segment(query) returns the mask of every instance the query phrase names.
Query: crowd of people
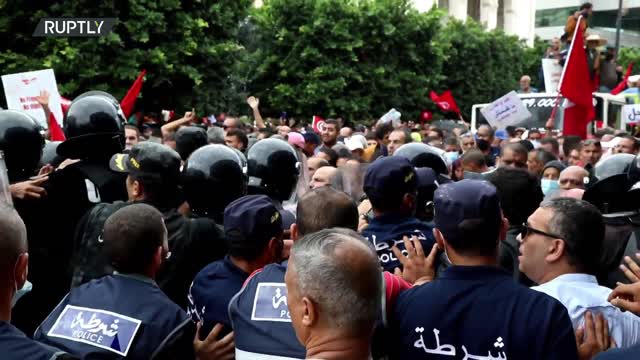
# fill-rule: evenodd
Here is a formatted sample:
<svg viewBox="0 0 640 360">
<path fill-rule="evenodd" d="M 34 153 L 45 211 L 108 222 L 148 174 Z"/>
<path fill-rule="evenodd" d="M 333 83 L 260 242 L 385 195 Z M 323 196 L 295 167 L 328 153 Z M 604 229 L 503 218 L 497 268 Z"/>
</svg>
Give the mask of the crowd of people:
<svg viewBox="0 0 640 360">
<path fill-rule="evenodd" d="M 445 359 L 637 359 L 640 355 L 640 201 L 640 142 L 630 134 L 610 129 L 599 130 L 585 140 L 547 130 L 510 127 L 497 130 L 486 124 L 472 130 L 462 122 L 446 129 L 435 124 L 393 121 L 351 126 L 339 118 L 326 120 L 315 129 L 310 124 L 282 119 L 263 120 L 256 97 L 248 98 L 253 124 L 228 115 L 213 120 L 198 118 L 193 110 L 168 123 L 147 116 L 127 123 L 116 100 L 107 93 L 94 91 L 78 96 L 68 108 L 64 122 L 65 142 L 48 141 L 32 116 L 13 110 L 0 110 L 0 144 L 6 169 L 0 217 L 0 252 L 1 290 L 0 351 L 3 359 Z M 39 100 L 46 110 L 46 97 Z"/>
</svg>

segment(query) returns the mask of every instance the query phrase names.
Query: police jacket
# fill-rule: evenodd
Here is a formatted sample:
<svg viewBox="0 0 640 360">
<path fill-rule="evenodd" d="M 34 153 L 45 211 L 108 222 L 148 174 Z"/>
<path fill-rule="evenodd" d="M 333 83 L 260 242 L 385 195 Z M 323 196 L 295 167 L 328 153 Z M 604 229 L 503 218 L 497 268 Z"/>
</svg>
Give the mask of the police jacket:
<svg viewBox="0 0 640 360">
<path fill-rule="evenodd" d="M 25 335 L 12 325 L 4 321 L 0 321 L 0 354 L 2 354 L 2 359 L 9 360 L 64 360 L 79 359 L 60 350 L 29 339 Z"/>
<path fill-rule="evenodd" d="M 195 330 L 193 324 L 184 311 L 171 301 L 157 286 L 153 280 L 140 275 L 130 275 L 118 274 L 103 277 L 89 282 L 73 289 L 44 321 L 35 333 L 34 339 L 87 359 L 145 359 L 168 358 L 169 352 L 179 358 L 190 359 L 194 357 L 192 343 Z"/>
<path fill-rule="evenodd" d="M 49 179 L 43 185 L 48 194 L 37 200 L 22 200 L 16 202 L 16 209 L 24 221 L 28 231 L 28 236 L 30 259 L 29 278 L 33 285 L 32 292 L 24 296 L 14 309 L 12 317 L 13 324 L 27 334 L 31 334 L 69 290 L 72 276 L 71 263 L 74 245 L 73 241 L 76 228 L 80 220 L 92 206 L 101 202 L 110 202 L 127 199 L 126 176 L 109 170 L 107 163 L 84 160 L 66 167 L 49 175 Z"/>
<path fill-rule="evenodd" d="M 392 252 L 392 248 L 394 244 L 402 251 L 405 250 L 403 241 L 403 237 L 407 235 L 410 239 L 414 234 L 421 241 L 424 251 L 428 254 L 432 247 L 435 241 L 432 231 L 432 227 L 414 217 L 401 216 L 394 214 L 386 214 L 371 219 L 368 226 L 361 234 L 374 245 L 381 263 L 385 271 L 393 272 L 396 267 L 402 268 L 402 265 Z"/>
</svg>

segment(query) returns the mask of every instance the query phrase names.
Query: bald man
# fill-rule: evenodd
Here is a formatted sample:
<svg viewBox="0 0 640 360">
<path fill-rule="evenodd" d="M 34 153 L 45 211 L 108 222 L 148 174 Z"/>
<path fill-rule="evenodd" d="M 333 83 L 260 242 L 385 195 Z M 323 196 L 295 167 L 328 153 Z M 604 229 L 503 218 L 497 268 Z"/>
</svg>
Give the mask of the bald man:
<svg viewBox="0 0 640 360">
<path fill-rule="evenodd" d="M 371 358 L 371 336 L 377 316 L 377 311 L 381 305 L 382 286 L 377 255 L 371 246 L 353 230 L 335 229 L 322 230 L 307 236 L 296 242 L 292 250 L 285 277 L 287 292 L 287 301 L 293 327 L 299 342 L 305 346 L 307 359 L 343 359 L 366 360 Z"/>
<path fill-rule="evenodd" d="M 560 173 L 559 182 L 561 190 L 580 189 L 585 189 L 585 184 L 588 183 L 589 178 L 589 174 L 584 168 L 577 166 L 569 166 L 564 170 Z"/>
<path fill-rule="evenodd" d="M 18 289 L 22 289 L 27 281 L 28 261 L 26 228 L 24 223 L 15 210 L 0 204 L 0 331 L 0 352 L 2 359 L 11 360 L 42 359 L 77 359 L 57 349 L 53 348 L 27 338 L 22 332 L 10 324 L 11 316 L 11 310 L 17 297 Z"/>
<path fill-rule="evenodd" d="M 337 175 L 339 169 L 329 166 L 324 166 L 315 171 L 314 175 L 312 177 L 309 185 L 311 189 L 315 189 L 323 186 L 332 185 L 332 181 Z"/>
<path fill-rule="evenodd" d="M 309 176 L 310 180 L 311 178 L 312 180 L 313 176 L 318 169 L 325 166 L 330 166 L 329 162 L 326 160 L 322 158 L 318 157 L 311 157 L 307 160 L 307 164 Z"/>
</svg>

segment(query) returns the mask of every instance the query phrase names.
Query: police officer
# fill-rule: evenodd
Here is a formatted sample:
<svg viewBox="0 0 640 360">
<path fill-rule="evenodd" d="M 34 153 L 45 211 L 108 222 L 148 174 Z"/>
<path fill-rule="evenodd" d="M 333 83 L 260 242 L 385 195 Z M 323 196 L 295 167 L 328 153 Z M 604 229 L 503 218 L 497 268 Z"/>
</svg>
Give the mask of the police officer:
<svg viewBox="0 0 640 360">
<path fill-rule="evenodd" d="M 247 155 L 249 180 L 248 189 L 250 194 L 263 194 L 269 196 L 280 210 L 283 217 L 283 226 L 286 231 L 295 221 L 295 215 L 286 210 L 282 206 L 282 202 L 289 200 L 293 192 L 298 181 L 300 166 L 299 160 L 295 151 L 287 142 L 276 139 L 265 139 L 258 142 L 250 148 Z"/>
<path fill-rule="evenodd" d="M 640 193 L 631 189 L 636 180 L 640 180 L 640 173 L 636 173 L 637 159 L 631 154 L 615 154 L 598 163 L 594 170 L 594 175 L 597 180 L 589 186 L 582 198 L 597 207 L 603 215 L 606 228 L 604 244 L 600 261 L 601 271 L 598 275 L 598 280 L 600 284 L 611 288 L 615 287 L 617 282 L 627 282 L 619 267 L 625 255 L 633 255 L 638 251 L 636 230 L 640 229 L 640 218 L 639 209 Z"/>
<path fill-rule="evenodd" d="M 103 93 L 87 93 L 76 98 L 70 106 L 66 117 L 64 129 L 67 140 L 57 146 L 57 153 L 63 158 L 81 160 L 48 175 L 48 180 L 42 184 L 46 195 L 26 206 L 21 205 L 17 207 L 29 230 L 29 240 L 34 258 L 30 274 L 34 288 L 16 308 L 15 324 L 27 333 L 32 333 L 36 326 L 53 308 L 68 289 L 71 277 L 68 266 L 70 262 L 73 246 L 72 241 L 76 225 L 89 208 L 102 201 L 109 202 L 126 199 L 126 190 L 124 184 L 124 177 L 109 170 L 108 163 L 111 155 L 122 150 L 124 145 L 123 117 L 116 100 Z"/>
<path fill-rule="evenodd" d="M 103 238 L 108 259 L 117 273 L 97 279 L 73 289 L 38 328 L 34 338 L 48 344 L 85 358 L 115 359 L 132 358 L 194 358 L 192 343 L 195 329 L 187 314 L 175 304 L 159 289 L 154 280 L 162 264 L 169 254 L 169 247 L 162 213 L 147 204 L 132 204 L 115 212 L 105 223 Z"/>
<path fill-rule="evenodd" d="M 208 144 L 208 139 L 206 131 L 202 128 L 197 126 L 184 126 L 177 130 L 175 134 L 176 150 L 180 155 L 183 161 L 186 161 L 187 159 L 195 150 Z"/>
<path fill-rule="evenodd" d="M 577 348 L 571 321 L 564 306 L 556 300 L 527 288 L 516 283 L 509 274 L 498 268 L 498 245 L 501 234 L 506 231 L 507 223 L 501 214 L 500 203 L 494 186 L 487 182 L 472 180 L 442 185 L 434 194 L 435 210 L 436 238 L 439 246 L 445 250 L 453 265 L 442 273 L 437 280 L 405 291 L 398 298 L 392 319 L 392 333 L 396 338 L 389 339 L 395 348 L 393 359 L 423 359 L 448 356 L 469 358 L 550 359 L 577 359 Z"/>
<path fill-rule="evenodd" d="M 257 359 L 262 355 L 301 359 L 305 357 L 305 349 L 299 342 L 292 327 L 286 301 L 286 289 L 284 278 L 287 267 L 287 261 L 268 265 L 251 276 L 237 295 L 233 297 L 229 305 L 229 313 L 235 335 L 236 355 L 237 360 Z M 340 227 L 356 229 L 358 221 L 358 213 L 355 205 L 348 195 L 328 187 L 322 187 L 306 193 L 300 200 L 297 207 L 297 222 L 291 226 L 291 234 L 294 241 L 308 234 L 327 228 Z"/>
<path fill-rule="evenodd" d="M 440 149 L 421 143 L 407 143 L 409 144 L 402 145 L 393 155 L 407 158 L 415 168 L 421 168 L 426 167 L 430 168 L 438 174 L 440 179 L 447 176 L 448 172 L 447 165 L 443 157 L 445 152 Z"/>
<path fill-rule="evenodd" d="M 74 358 L 60 350 L 37 342 L 28 338 L 10 323 L 11 317 L 11 309 L 27 281 L 27 271 L 29 260 L 29 256 L 27 252 L 27 239 L 25 226 L 16 211 L 5 205 L 0 205 L 0 280 L 0 293 L 2 300 L 0 304 L 0 352 L 5 360 L 22 360 L 26 359 L 43 360 L 65 360 Z"/>
<path fill-rule="evenodd" d="M 14 183 L 27 180 L 34 175 L 41 159 L 42 149 L 44 145 L 44 140 L 39 131 L 39 128 L 35 120 L 29 115 L 20 111 L 10 110 L 0 110 L 0 149 L 4 154 L 4 158 L 10 183 Z"/>
<path fill-rule="evenodd" d="M 404 251 L 403 237 L 416 235 L 420 240 L 424 249 L 431 249 L 434 242 L 431 227 L 415 218 L 417 183 L 417 178 L 415 170 L 409 160 L 401 156 L 391 156 L 393 157 L 380 158 L 373 162 L 366 171 L 364 182 L 364 190 L 371 203 L 373 212 L 373 218 L 369 220 L 369 224 L 362 233 L 375 247 L 382 265 L 385 270 L 392 272 L 402 265 L 392 252 L 392 247 L 396 246 Z"/>
<path fill-rule="evenodd" d="M 229 332 L 231 324 L 228 314 L 228 306 L 231 299 L 240 289 L 250 274 L 268 264 L 279 261 L 282 257 L 283 241 L 282 219 L 279 212 L 271 200 L 266 195 L 249 195 L 233 201 L 225 210 L 224 223 L 225 234 L 229 250 L 228 255 L 222 260 L 216 261 L 208 265 L 199 272 L 194 279 L 190 289 L 188 297 L 189 302 L 187 312 L 194 322 L 202 321 L 201 336 L 208 334 L 216 323 L 222 323 Z M 211 289 L 219 289 L 213 293 Z"/>
<path fill-rule="evenodd" d="M 91 280 L 113 272 L 103 252 L 103 243 L 101 237 L 105 222 L 111 214 L 130 203 L 143 202 L 154 206 L 164 213 L 165 219 L 169 233 L 170 243 L 174 240 L 175 235 L 181 235 L 184 222 L 184 218 L 175 210 L 179 204 L 176 196 L 178 192 L 180 165 L 180 157 L 175 151 L 166 146 L 151 142 L 143 142 L 134 146 L 128 154 L 115 154 L 110 161 L 110 166 L 113 171 L 128 175 L 125 181 L 128 194 L 128 202 L 119 201 L 112 203 L 103 202 L 95 206 L 83 217 L 76 231 L 72 286 L 77 286 Z"/>
</svg>

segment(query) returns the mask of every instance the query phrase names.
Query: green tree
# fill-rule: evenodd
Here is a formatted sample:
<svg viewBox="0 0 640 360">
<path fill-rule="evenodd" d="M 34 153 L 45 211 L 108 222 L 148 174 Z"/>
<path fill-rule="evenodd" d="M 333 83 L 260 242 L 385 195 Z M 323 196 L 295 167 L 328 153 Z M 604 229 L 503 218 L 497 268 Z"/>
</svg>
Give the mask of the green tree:
<svg viewBox="0 0 640 360">
<path fill-rule="evenodd" d="M 619 55 L 618 62 L 624 69 L 625 72 L 630 62 L 634 62 L 634 69 L 633 74 L 639 73 L 638 69 L 640 69 L 640 47 L 627 47 L 625 48 L 621 48 Z"/>
<path fill-rule="evenodd" d="M 147 75 L 140 102 L 147 110 L 165 108 L 183 110 L 196 106 L 201 114 L 225 109 L 228 96 L 224 90 L 229 87 L 231 69 L 243 50 L 236 37 L 238 23 L 245 18 L 252 0 L 209 0 L 191 1 L 169 0 L 111 0 L 101 1 L 75 0 L 26 2 L 0 0 L 0 41 L 3 45 L 0 51 L 0 68 L 4 74 L 47 68 L 54 68 L 61 94 L 70 98 L 90 89 L 106 90 L 118 98 L 123 96 L 141 69 L 147 69 Z M 42 17 L 116 17 L 117 22 L 112 33 L 103 38 L 37 38 L 30 36 Z"/>
<path fill-rule="evenodd" d="M 427 106 L 426 90 L 436 85 L 441 78 L 442 52 L 432 40 L 440 28 L 440 14 L 436 12 L 422 14 L 415 11 L 409 0 L 271 0 L 254 12 L 252 19 L 258 34 L 254 37 L 256 49 L 251 55 L 251 63 L 255 65 L 250 75 L 250 88 L 265 101 L 266 112 L 275 115 L 282 111 L 307 119 L 316 114 L 327 116 L 341 116 L 357 122 L 378 118 L 393 106 L 409 117 L 417 117 L 420 110 Z"/>
</svg>

